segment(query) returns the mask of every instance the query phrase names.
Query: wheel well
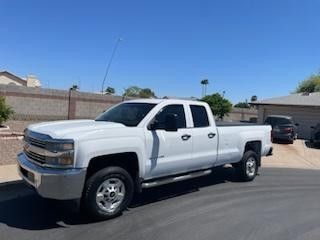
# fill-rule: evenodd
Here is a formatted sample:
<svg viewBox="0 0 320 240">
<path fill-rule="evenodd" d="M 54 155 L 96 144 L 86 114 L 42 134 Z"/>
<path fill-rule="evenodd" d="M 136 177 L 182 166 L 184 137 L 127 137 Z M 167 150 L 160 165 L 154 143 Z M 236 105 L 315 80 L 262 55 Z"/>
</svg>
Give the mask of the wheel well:
<svg viewBox="0 0 320 240">
<path fill-rule="evenodd" d="M 250 150 L 255 152 L 258 156 L 258 165 L 261 166 L 261 145 L 262 147 L 261 141 L 250 141 L 252 142 L 247 142 L 245 146 L 244 153 Z"/>
<path fill-rule="evenodd" d="M 106 155 L 99 156 L 92 159 L 90 161 L 87 171 L 86 180 L 96 172 L 100 170 L 109 166 L 117 166 L 122 168 L 126 170 L 131 176 L 134 182 L 136 182 L 139 176 L 139 167 L 137 154 L 133 152 L 127 152 L 125 153 L 121 153 Z"/>
</svg>

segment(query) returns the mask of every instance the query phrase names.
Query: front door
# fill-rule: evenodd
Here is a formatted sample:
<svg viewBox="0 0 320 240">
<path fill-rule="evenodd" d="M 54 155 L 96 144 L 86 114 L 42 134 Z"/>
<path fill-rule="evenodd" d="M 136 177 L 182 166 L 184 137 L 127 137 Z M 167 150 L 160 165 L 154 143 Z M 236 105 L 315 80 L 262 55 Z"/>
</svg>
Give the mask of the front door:
<svg viewBox="0 0 320 240">
<path fill-rule="evenodd" d="M 192 161 L 192 129 L 187 128 L 186 123 L 185 110 L 185 106 L 181 104 L 176 104 L 172 105 L 168 105 L 162 108 L 152 121 L 157 121 L 157 126 L 156 130 L 146 130 L 146 139 L 147 147 L 146 145 L 148 159 L 146 165 L 146 179 L 159 177 L 188 171 L 188 169 Z M 167 114 L 175 114 L 177 118 L 177 122 L 178 130 L 173 132 L 164 130 L 165 118 Z"/>
</svg>

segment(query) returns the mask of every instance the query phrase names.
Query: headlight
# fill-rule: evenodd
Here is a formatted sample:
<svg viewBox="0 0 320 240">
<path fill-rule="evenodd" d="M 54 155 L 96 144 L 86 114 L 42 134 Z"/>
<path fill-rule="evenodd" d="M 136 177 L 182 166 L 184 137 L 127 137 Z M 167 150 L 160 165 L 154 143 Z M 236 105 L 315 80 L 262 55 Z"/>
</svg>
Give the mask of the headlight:
<svg viewBox="0 0 320 240">
<path fill-rule="evenodd" d="M 74 161 L 74 142 L 71 140 L 56 140 L 52 141 L 48 141 L 46 144 L 46 148 L 47 152 L 46 157 L 46 163 L 47 165 L 60 166 L 69 166 L 73 165 Z"/>
<path fill-rule="evenodd" d="M 48 141 L 46 144 L 46 149 L 52 152 L 60 152 L 69 151 L 74 149 L 74 144 L 72 140 L 60 140 L 62 141 L 55 140 L 57 141 Z"/>
<path fill-rule="evenodd" d="M 50 156 L 46 156 L 46 163 L 47 165 L 58 166 L 69 166 L 73 165 L 74 161 L 74 152 L 72 151 L 68 151 L 66 152 L 58 153 L 58 155 L 54 157 Z"/>
</svg>

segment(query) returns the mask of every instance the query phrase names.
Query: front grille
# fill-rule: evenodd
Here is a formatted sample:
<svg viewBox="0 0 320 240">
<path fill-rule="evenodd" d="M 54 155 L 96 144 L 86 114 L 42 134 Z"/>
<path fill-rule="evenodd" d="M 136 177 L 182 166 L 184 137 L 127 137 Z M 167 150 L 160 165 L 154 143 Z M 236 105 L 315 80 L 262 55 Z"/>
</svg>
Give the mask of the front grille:
<svg viewBox="0 0 320 240">
<path fill-rule="evenodd" d="M 28 146 L 33 146 L 44 149 L 46 148 L 46 140 L 52 139 L 51 138 L 51 137 L 47 135 L 34 132 L 26 130 L 24 140 L 25 141 L 24 152 L 28 159 L 34 162 L 43 165 L 41 164 L 45 164 L 46 160 L 45 156 L 42 155 L 34 152 L 35 151 L 31 151 Z"/>
<path fill-rule="evenodd" d="M 33 152 L 24 150 L 24 152 L 29 159 L 36 162 L 40 164 L 44 164 L 45 162 L 45 156 L 40 155 Z"/>
<path fill-rule="evenodd" d="M 37 139 L 31 137 L 27 137 L 26 139 L 26 143 L 27 142 L 32 145 L 42 148 L 45 148 L 46 146 L 46 145 L 45 141 Z"/>
</svg>

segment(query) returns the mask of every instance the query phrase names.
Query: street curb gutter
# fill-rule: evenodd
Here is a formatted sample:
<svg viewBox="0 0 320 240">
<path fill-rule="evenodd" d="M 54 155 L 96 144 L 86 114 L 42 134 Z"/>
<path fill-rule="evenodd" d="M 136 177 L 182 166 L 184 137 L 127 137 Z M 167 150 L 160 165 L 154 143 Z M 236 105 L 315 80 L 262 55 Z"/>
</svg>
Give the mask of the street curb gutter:
<svg viewBox="0 0 320 240">
<path fill-rule="evenodd" d="M 20 180 L 16 180 L 5 182 L 0 182 L 0 188 L 13 185 L 19 184 L 23 184 L 23 180 L 21 178 Z"/>
<path fill-rule="evenodd" d="M 0 183 L 0 203 L 3 202 L 21 198 L 21 197 L 25 197 L 33 194 L 35 192 L 25 184 L 24 183 L 22 180 L 16 180 L 18 181 L 13 181 Z"/>
</svg>

